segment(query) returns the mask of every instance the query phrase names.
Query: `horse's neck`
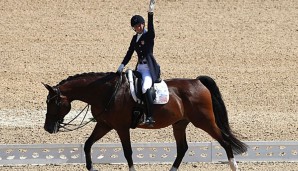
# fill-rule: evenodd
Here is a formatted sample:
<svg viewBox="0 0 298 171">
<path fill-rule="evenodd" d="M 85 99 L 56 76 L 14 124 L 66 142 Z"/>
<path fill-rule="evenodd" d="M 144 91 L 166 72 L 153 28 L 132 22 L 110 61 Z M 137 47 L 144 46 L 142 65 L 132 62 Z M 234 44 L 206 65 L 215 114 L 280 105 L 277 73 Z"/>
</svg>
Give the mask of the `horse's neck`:
<svg viewBox="0 0 298 171">
<path fill-rule="evenodd" d="M 88 89 L 83 87 L 72 87 L 74 88 L 68 87 L 66 88 L 62 87 L 61 89 L 62 95 L 65 95 L 68 99 L 72 101 L 77 100 L 82 101 L 88 103 L 87 92 Z"/>
<path fill-rule="evenodd" d="M 91 104 L 95 102 L 107 100 L 108 99 L 103 99 L 111 96 L 113 92 L 115 85 L 115 81 L 111 80 L 104 83 L 99 82 L 98 84 L 96 79 L 92 81 L 84 83 L 75 83 L 77 82 L 68 83 L 61 87 L 61 89 L 63 93 L 63 95 L 65 95 L 71 99 L 71 101 L 76 100 L 83 101 L 83 102 Z"/>
</svg>

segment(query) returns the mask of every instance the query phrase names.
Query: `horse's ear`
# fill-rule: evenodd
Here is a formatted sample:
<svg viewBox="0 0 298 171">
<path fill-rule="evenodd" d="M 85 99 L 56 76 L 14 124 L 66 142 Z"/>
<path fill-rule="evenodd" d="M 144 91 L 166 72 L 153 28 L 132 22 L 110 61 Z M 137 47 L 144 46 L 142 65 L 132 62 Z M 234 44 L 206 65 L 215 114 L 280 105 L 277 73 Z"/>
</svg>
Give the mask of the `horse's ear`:
<svg viewBox="0 0 298 171">
<path fill-rule="evenodd" d="M 54 92 L 53 88 L 47 84 L 41 83 L 45 86 L 46 90 L 47 88 L 49 92 Z"/>
</svg>

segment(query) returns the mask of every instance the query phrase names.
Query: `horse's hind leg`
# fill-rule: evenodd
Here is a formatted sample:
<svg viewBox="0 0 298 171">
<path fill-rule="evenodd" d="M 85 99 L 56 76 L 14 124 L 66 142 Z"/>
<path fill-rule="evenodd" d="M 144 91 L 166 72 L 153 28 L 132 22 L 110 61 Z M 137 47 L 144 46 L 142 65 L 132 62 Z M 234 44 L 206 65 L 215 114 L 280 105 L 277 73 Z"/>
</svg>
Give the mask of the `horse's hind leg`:
<svg viewBox="0 0 298 171">
<path fill-rule="evenodd" d="M 177 171 L 187 150 L 188 150 L 188 147 L 186 139 L 186 134 L 185 132 L 186 128 L 189 123 L 190 122 L 186 120 L 182 120 L 172 125 L 173 127 L 173 131 L 176 142 L 177 154 L 177 156 L 170 171 Z"/>
<path fill-rule="evenodd" d="M 237 171 L 238 169 L 238 167 L 236 161 L 235 161 L 231 145 L 230 144 L 228 138 L 218 127 L 215 122 L 214 117 L 211 117 L 213 114 L 206 114 L 203 116 L 210 116 L 210 118 L 209 117 L 205 118 L 200 118 L 200 119 L 196 121 L 192 121 L 193 125 L 199 128 L 200 128 L 206 132 L 212 137 L 219 142 L 221 146 L 225 149 L 229 162 L 232 171 Z"/>
<path fill-rule="evenodd" d="M 234 157 L 234 156 L 233 152 L 232 147 L 229 141 L 228 136 L 221 132 L 221 136 L 222 135 L 220 139 L 216 139 L 225 150 L 228 158 L 230 167 L 233 170 L 231 171 L 236 171 L 238 170 L 238 166 Z"/>
<path fill-rule="evenodd" d="M 87 140 L 85 143 L 84 147 L 86 162 L 86 166 L 89 171 L 96 171 L 93 168 L 92 164 L 91 155 L 91 148 L 94 143 L 101 138 L 112 129 L 104 123 L 100 123 L 98 122 L 95 127 L 91 135 Z"/>
<path fill-rule="evenodd" d="M 232 171 L 237 171 L 238 169 L 238 167 L 236 161 L 235 161 L 233 153 L 232 148 L 228 140 L 227 141 L 228 136 L 227 138 L 216 125 L 215 122 L 211 122 L 210 125 L 206 124 L 202 127 L 200 128 L 203 129 L 205 131 L 220 143 L 221 146 L 225 149 L 229 162 L 230 168 L 231 166 Z"/>
</svg>

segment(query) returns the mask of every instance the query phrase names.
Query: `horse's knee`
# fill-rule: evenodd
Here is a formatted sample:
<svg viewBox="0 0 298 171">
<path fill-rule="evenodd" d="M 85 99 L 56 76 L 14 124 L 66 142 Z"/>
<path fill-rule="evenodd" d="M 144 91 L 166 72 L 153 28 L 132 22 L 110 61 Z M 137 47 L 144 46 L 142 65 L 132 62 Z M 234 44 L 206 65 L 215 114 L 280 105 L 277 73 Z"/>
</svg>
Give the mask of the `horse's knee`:
<svg viewBox="0 0 298 171">
<path fill-rule="evenodd" d="M 95 141 L 93 139 L 91 135 L 86 141 L 84 145 L 84 149 L 85 153 L 88 152 L 90 152 L 91 148 Z"/>
<path fill-rule="evenodd" d="M 91 149 L 91 145 L 93 144 L 89 144 L 91 143 L 87 141 L 89 140 L 87 140 L 84 145 L 84 151 L 85 153 L 89 153 Z"/>
</svg>

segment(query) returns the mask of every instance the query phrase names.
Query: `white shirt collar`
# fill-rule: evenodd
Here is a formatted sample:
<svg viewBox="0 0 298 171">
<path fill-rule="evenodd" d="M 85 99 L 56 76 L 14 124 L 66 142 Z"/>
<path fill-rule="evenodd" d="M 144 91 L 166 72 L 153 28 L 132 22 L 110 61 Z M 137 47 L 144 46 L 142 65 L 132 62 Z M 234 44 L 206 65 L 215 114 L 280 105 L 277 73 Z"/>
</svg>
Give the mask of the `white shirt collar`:
<svg viewBox="0 0 298 171">
<path fill-rule="evenodd" d="M 138 34 L 137 33 L 137 37 L 136 42 L 138 42 L 138 41 L 143 34 L 147 32 L 147 30 L 145 28 L 143 32 L 144 33 Z"/>
</svg>

